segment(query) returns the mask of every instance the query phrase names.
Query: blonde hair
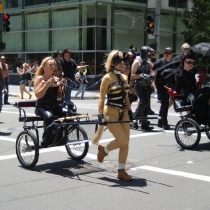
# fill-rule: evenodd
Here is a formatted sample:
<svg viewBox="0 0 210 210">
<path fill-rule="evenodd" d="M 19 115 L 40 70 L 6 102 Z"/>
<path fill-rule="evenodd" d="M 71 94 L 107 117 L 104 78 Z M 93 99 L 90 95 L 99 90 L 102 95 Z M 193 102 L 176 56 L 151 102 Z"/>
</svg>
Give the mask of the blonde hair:
<svg viewBox="0 0 210 210">
<path fill-rule="evenodd" d="M 110 52 L 108 56 L 107 60 L 105 64 L 106 72 L 109 72 L 111 68 L 112 64 L 112 62 L 113 58 L 117 56 L 118 54 L 122 59 L 123 57 L 123 53 L 121 51 L 117 50 L 114 50 Z"/>
<path fill-rule="evenodd" d="M 23 63 L 23 69 L 24 71 L 28 69 L 29 67 L 30 66 L 26 63 Z"/>
<path fill-rule="evenodd" d="M 50 56 L 47 57 L 43 59 L 41 64 L 36 73 L 35 78 L 40 75 L 43 75 L 44 73 L 44 68 L 46 64 L 49 60 L 53 60 L 54 62 L 54 59 Z"/>
</svg>

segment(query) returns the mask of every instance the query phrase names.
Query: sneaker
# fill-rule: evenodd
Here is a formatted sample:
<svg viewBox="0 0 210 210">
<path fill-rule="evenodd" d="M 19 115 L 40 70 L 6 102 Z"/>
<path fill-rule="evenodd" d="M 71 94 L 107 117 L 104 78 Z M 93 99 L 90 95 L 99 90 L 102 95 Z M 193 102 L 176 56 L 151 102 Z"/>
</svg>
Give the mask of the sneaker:
<svg viewBox="0 0 210 210">
<path fill-rule="evenodd" d="M 165 125 L 164 125 L 161 127 L 165 130 L 170 130 L 170 126 L 167 124 Z"/>
<path fill-rule="evenodd" d="M 138 129 L 138 123 L 136 122 L 133 123 L 133 128 L 136 129 Z"/>
<path fill-rule="evenodd" d="M 8 102 L 4 102 L 4 104 L 10 105 L 12 104 Z"/>
<path fill-rule="evenodd" d="M 148 112 L 148 115 L 154 115 L 156 113 L 150 109 Z"/>
</svg>

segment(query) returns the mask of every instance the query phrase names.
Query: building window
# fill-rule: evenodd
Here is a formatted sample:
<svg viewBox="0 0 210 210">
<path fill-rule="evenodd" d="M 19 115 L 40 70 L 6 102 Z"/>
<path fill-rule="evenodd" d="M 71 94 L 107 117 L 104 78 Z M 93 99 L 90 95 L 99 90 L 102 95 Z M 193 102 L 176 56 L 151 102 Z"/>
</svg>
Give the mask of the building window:
<svg viewBox="0 0 210 210">
<path fill-rule="evenodd" d="M 79 7 L 77 6 L 78 7 L 73 7 L 57 10 L 53 10 L 52 13 L 52 28 L 56 28 L 71 27 L 79 26 Z"/>
<path fill-rule="evenodd" d="M 182 8 L 187 8 L 187 0 L 169 0 L 169 7 Z"/>
<path fill-rule="evenodd" d="M 48 29 L 49 27 L 49 13 L 45 11 L 44 13 L 43 11 L 41 12 L 37 11 L 32 13 L 27 13 L 26 16 L 25 24 L 26 26 L 26 30 L 44 29 Z"/>
<path fill-rule="evenodd" d="M 120 49 L 122 51 L 127 52 L 129 49 L 129 47 L 132 43 L 137 50 L 141 49 L 139 48 L 144 45 L 144 31 L 136 30 L 118 29 L 114 29 L 114 37 L 113 42 L 114 44 L 113 49 Z"/>
<path fill-rule="evenodd" d="M 140 29 L 144 30 L 145 23 L 144 16 L 144 11 L 142 10 L 137 9 L 133 8 L 124 7 L 116 6 L 114 10 L 114 27 L 120 27 L 125 28 Z"/>
<path fill-rule="evenodd" d="M 52 48 L 53 50 L 57 49 L 61 50 L 65 48 L 65 47 L 69 47 L 72 51 L 79 50 L 79 29 L 77 28 L 71 28 L 73 29 L 60 30 L 56 30 L 52 31 Z"/>
<path fill-rule="evenodd" d="M 2 40 L 5 44 L 6 42 L 6 51 L 9 52 L 21 52 L 23 50 L 22 47 L 22 33 L 18 32 L 19 33 L 7 33 L 2 35 Z"/>
<path fill-rule="evenodd" d="M 32 6 L 42 4 L 49 5 L 49 0 L 26 0 L 24 1 L 25 3 L 24 7 L 25 6 Z"/>
<path fill-rule="evenodd" d="M 15 8 L 21 7 L 20 8 L 22 7 L 22 1 L 16 0 L 5 0 L 5 3 L 3 0 L 3 5 L 4 5 L 6 9 Z"/>
<path fill-rule="evenodd" d="M 39 32 L 34 31 L 32 32 L 26 32 L 26 42 L 25 40 L 26 46 L 26 51 L 33 51 L 31 52 L 38 51 L 49 51 L 49 31 L 37 31 Z"/>
</svg>

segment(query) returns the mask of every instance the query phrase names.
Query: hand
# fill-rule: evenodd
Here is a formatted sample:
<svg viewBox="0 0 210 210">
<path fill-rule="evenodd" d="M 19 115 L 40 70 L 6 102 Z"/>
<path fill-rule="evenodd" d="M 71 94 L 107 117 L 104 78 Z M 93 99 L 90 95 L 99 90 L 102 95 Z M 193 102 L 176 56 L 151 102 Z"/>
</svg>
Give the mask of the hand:
<svg viewBox="0 0 210 210">
<path fill-rule="evenodd" d="M 7 89 L 5 87 L 3 93 L 6 94 L 7 94 Z"/>
<path fill-rule="evenodd" d="M 46 83 L 47 87 L 55 86 L 55 79 L 53 78 L 49 78 L 51 79 L 48 79 Z M 56 85 L 57 87 L 57 84 Z"/>
<path fill-rule="evenodd" d="M 201 83 L 206 76 L 206 74 L 202 72 L 199 76 L 198 83 Z"/>
<path fill-rule="evenodd" d="M 196 84 L 196 88 L 199 89 L 200 85 L 200 83 L 198 81 Z"/>
<path fill-rule="evenodd" d="M 170 87 L 168 90 L 168 94 L 173 97 L 174 96 L 178 95 L 178 94 L 174 89 L 173 91 Z"/>
<path fill-rule="evenodd" d="M 132 110 L 128 110 L 129 119 L 132 121 L 134 120 L 134 118 Z"/>
<path fill-rule="evenodd" d="M 100 122 L 104 121 L 104 115 L 102 114 L 98 114 L 98 121 Z"/>
</svg>

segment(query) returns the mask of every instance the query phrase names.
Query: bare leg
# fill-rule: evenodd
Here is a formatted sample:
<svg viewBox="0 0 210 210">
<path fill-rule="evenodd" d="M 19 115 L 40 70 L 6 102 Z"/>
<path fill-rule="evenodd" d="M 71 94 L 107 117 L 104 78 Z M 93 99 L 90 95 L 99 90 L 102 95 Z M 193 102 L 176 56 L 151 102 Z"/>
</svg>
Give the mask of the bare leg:
<svg viewBox="0 0 210 210">
<path fill-rule="evenodd" d="M 23 99 L 23 94 L 25 84 L 24 86 L 24 84 L 20 84 L 20 87 L 21 99 Z"/>
</svg>

